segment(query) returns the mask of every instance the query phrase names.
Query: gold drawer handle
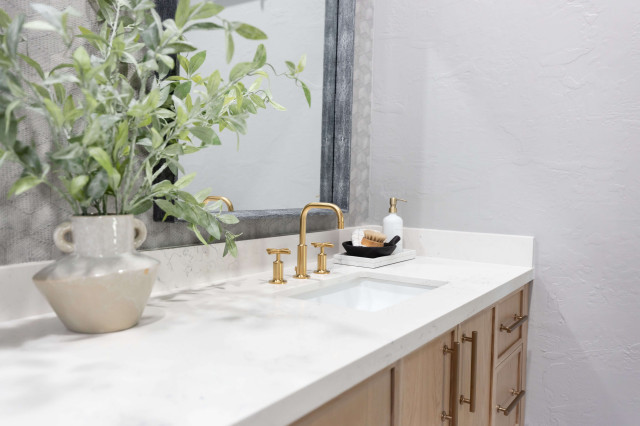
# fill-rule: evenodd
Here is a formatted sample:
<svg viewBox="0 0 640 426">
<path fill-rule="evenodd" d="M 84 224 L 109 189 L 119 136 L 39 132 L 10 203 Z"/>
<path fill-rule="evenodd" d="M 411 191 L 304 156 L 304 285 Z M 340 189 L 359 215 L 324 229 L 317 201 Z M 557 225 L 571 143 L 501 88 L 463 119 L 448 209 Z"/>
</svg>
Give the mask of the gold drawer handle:
<svg viewBox="0 0 640 426">
<path fill-rule="evenodd" d="M 459 389 L 458 390 L 459 382 L 458 377 L 460 366 L 459 366 L 461 358 L 460 342 L 454 342 L 452 349 L 445 345 L 443 348 L 443 354 L 445 355 L 449 353 L 452 355 L 450 377 L 450 412 L 443 411 L 440 416 L 441 422 L 448 420 L 449 422 L 449 426 L 458 426 L 458 404 L 456 398 L 458 397 Z"/>
<path fill-rule="evenodd" d="M 517 405 L 520 400 L 525 394 L 525 390 L 518 391 L 512 390 L 511 393 L 517 397 L 505 408 L 504 408 L 499 405 L 497 406 L 497 410 L 498 412 L 502 412 L 505 416 L 508 416 L 511 412 Z"/>
<path fill-rule="evenodd" d="M 476 389 L 477 367 L 478 334 L 477 330 L 472 332 L 472 337 L 469 337 L 463 334 L 462 339 L 462 343 L 467 342 L 472 342 L 471 363 L 470 392 L 470 397 L 466 399 L 464 395 L 460 395 L 459 400 L 460 404 L 466 403 L 470 405 L 469 411 L 473 413 L 475 412 L 476 400 Z"/>
<path fill-rule="evenodd" d="M 508 333 L 512 333 L 515 330 L 519 328 L 522 324 L 528 320 L 528 315 L 514 315 L 514 318 L 515 322 L 509 326 L 506 326 L 503 324 L 500 325 L 500 331 L 502 332 L 504 331 Z"/>
</svg>

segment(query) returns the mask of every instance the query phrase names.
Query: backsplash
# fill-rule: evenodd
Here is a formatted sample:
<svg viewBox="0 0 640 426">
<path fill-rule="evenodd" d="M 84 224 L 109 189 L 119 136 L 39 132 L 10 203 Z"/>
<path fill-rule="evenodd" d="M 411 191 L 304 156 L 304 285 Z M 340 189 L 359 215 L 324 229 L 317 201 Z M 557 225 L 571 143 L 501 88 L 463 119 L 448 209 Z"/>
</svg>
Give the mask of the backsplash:
<svg viewBox="0 0 640 426">
<path fill-rule="evenodd" d="M 241 256 L 234 258 L 230 256 L 222 257 L 224 245 L 220 243 L 206 247 L 202 245 L 145 251 L 145 253 L 161 262 L 152 296 L 171 294 L 207 285 L 213 285 L 246 275 L 259 274 L 265 282 L 271 278 L 273 257 L 266 254 L 266 248 L 290 248 L 293 254 L 283 257 L 285 276 L 292 275 L 296 260 L 296 246 L 299 241 L 297 235 L 275 237 L 240 241 L 238 247 Z M 533 237 L 522 236 L 473 233 L 412 228 L 405 228 L 405 247 L 416 250 L 416 255 L 466 261 L 530 267 L 533 263 Z M 37 262 L 0 266 L 0 322 L 51 312 L 51 308 L 33 284 L 31 277 L 50 262 Z M 335 247 L 326 249 L 329 269 L 333 268 L 333 255 L 343 251 L 341 242 L 350 240 L 354 227 L 348 227 L 342 230 L 332 230 L 307 234 L 307 241 L 331 242 Z M 309 247 L 307 265 L 311 271 L 315 266 L 317 249 Z M 364 225 L 368 229 L 380 230 L 378 225 Z"/>
<path fill-rule="evenodd" d="M 56 259 L 62 255 L 53 244 L 52 235 L 56 226 L 69 218 L 70 213 L 65 204 L 46 188 L 40 187 L 11 199 L 7 199 L 7 192 L 21 171 L 17 166 L 7 163 L 0 168 L 0 209 L 2 216 L 0 223 L 0 265 Z M 369 207 L 369 154 L 371 102 L 371 80 L 373 9 L 373 0 L 357 1 L 354 70 L 353 123 L 352 135 L 350 213 L 345 215 L 346 226 L 367 222 Z M 148 227 L 149 235 L 142 249 L 151 249 L 199 244 L 194 234 L 181 224 L 169 224 L 153 222 L 151 211 L 140 217 Z M 298 233 L 298 220 L 267 218 L 263 219 L 244 219 L 231 230 L 236 233 L 242 233 L 241 239 L 252 239 L 272 235 L 286 235 Z M 57 62 L 64 49 L 62 45 L 44 33 L 30 32 L 31 56 L 47 69 L 52 62 Z M 29 136 L 36 144 L 40 153 L 48 151 L 47 126 L 43 119 L 30 117 L 22 123 L 27 126 L 30 132 Z M 58 8 L 73 6 L 83 17 L 96 15 L 85 0 L 43 0 L 42 2 Z M 35 17 L 28 0 L 7 0 L 2 7 L 12 16 L 20 12 L 27 13 L 29 17 Z M 327 216 L 309 217 L 308 228 L 311 232 L 335 227 L 335 219 Z M 76 18 L 70 23 L 91 27 L 91 20 L 85 18 Z"/>
<path fill-rule="evenodd" d="M 296 260 L 296 246 L 299 242 L 298 235 L 283 236 L 242 241 L 238 242 L 239 258 L 221 256 L 225 245 L 218 242 L 207 247 L 202 245 L 145 251 L 145 254 L 157 259 L 161 262 L 156 283 L 151 294 L 155 296 L 197 287 L 204 284 L 215 283 L 239 276 L 263 272 L 266 280 L 270 279 L 269 275 L 272 271 L 273 256 L 266 255 L 266 247 L 291 248 L 293 255 L 284 257 L 286 273 L 290 275 Z M 51 308 L 33 284 L 31 277 L 51 262 L 47 261 L 37 262 L 0 266 L 0 321 L 4 321 L 51 312 Z M 350 231 L 346 233 L 336 230 L 307 234 L 308 241 L 334 242 L 335 247 L 327 250 L 329 258 L 340 249 L 339 242 L 349 237 Z M 315 249 L 311 248 L 308 255 L 308 265 L 315 265 Z"/>
</svg>

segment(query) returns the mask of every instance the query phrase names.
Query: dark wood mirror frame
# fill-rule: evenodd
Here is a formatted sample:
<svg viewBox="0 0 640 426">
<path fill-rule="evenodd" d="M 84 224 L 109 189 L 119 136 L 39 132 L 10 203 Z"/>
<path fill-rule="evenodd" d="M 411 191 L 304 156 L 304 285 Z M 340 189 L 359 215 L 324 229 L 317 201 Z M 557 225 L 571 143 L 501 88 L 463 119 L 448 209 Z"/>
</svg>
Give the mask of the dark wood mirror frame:
<svg viewBox="0 0 640 426">
<path fill-rule="evenodd" d="M 350 155 L 352 120 L 354 36 L 355 32 L 355 0 L 326 0 L 325 13 L 325 31 L 323 77 L 323 93 L 321 151 L 321 174 L 320 201 L 331 202 L 339 206 L 343 211 L 348 212 L 349 208 L 350 174 Z M 235 215 L 242 220 L 267 218 L 273 220 L 279 218 L 289 221 L 300 214 L 300 209 L 254 210 L 235 211 Z M 162 19 L 174 18 L 178 0 L 156 0 L 156 8 Z M 154 221 L 162 221 L 165 212 L 154 204 Z M 167 169 L 167 173 L 158 179 L 175 181 L 176 176 Z"/>
</svg>

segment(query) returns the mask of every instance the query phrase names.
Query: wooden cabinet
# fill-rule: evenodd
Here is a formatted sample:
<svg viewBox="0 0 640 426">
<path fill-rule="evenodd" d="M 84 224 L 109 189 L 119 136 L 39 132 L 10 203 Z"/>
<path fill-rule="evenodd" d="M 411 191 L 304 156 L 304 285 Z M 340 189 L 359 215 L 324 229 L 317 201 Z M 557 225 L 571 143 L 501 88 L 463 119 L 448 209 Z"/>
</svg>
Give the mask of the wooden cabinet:
<svg viewBox="0 0 640 426">
<path fill-rule="evenodd" d="M 393 369 L 385 369 L 356 386 L 294 423 L 295 426 L 337 426 L 341 425 L 350 426 L 392 426 L 392 381 Z"/>
<path fill-rule="evenodd" d="M 494 332 L 497 337 L 497 349 L 496 353 L 498 358 L 502 357 L 517 343 L 521 341 L 526 331 L 526 327 L 521 327 L 526 321 L 525 319 L 527 306 L 526 299 L 527 294 L 523 289 L 516 292 L 497 303 L 495 309 L 496 313 L 495 330 Z"/>
<path fill-rule="evenodd" d="M 456 330 L 454 329 L 433 340 L 421 348 L 408 355 L 399 361 L 395 370 L 398 384 L 397 392 L 398 394 L 394 425 L 419 426 L 442 426 L 441 413 L 450 410 L 450 404 L 451 360 L 454 356 L 447 356 L 442 349 L 446 346 L 450 349 L 456 340 Z"/>
<path fill-rule="evenodd" d="M 493 379 L 494 384 L 492 399 L 493 414 L 491 426 L 515 426 L 524 424 L 524 398 L 526 386 L 526 355 L 528 324 L 529 284 L 496 304 L 495 308 L 496 318 L 494 326 L 494 334 L 496 342 L 496 348 L 494 356 L 495 369 Z"/>
<path fill-rule="evenodd" d="M 463 402 L 459 408 L 459 425 L 480 426 L 489 426 L 491 417 L 491 383 L 493 372 L 493 309 L 488 309 L 459 325 L 458 332 L 461 350 L 460 363 L 460 397 L 469 402 Z"/>
<path fill-rule="evenodd" d="M 300 426 L 441 426 L 446 424 L 461 426 L 523 426 L 529 284 L 440 336 L 294 423 Z"/>
<path fill-rule="evenodd" d="M 495 393 L 496 407 L 495 426 L 514 426 L 523 424 L 522 419 L 523 415 L 522 394 L 524 374 L 524 360 L 523 345 L 518 345 L 500 365 L 496 369 Z"/>
</svg>

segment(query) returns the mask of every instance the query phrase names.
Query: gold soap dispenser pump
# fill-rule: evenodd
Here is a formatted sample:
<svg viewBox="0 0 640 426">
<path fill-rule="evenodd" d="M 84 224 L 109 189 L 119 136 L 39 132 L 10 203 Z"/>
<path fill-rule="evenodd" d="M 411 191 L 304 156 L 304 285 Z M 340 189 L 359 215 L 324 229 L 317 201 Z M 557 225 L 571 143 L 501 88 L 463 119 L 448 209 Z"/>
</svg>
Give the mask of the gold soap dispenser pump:
<svg viewBox="0 0 640 426">
<path fill-rule="evenodd" d="M 403 249 L 403 220 L 397 213 L 397 202 L 400 201 L 407 202 L 407 200 L 394 197 L 390 197 L 390 203 L 389 214 L 383 220 L 383 232 L 387 237 L 388 240 L 392 239 L 396 235 L 400 237 L 400 241 L 396 245 L 395 253 L 400 253 Z"/>
</svg>

